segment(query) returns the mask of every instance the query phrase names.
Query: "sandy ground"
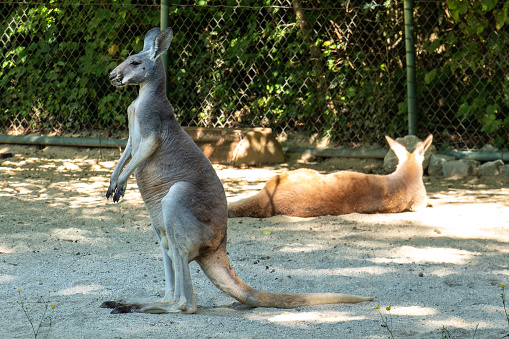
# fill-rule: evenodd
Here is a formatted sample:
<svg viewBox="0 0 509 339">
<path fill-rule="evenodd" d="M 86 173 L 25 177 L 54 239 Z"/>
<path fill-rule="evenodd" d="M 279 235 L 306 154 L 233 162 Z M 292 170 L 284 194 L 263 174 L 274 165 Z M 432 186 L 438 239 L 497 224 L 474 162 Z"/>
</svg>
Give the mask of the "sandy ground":
<svg viewBox="0 0 509 339">
<path fill-rule="evenodd" d="M 133 177 L 122 203 L 114 204 L 104 198 L 110 175 L 119 156 L 119 150 L 105 150 L 49 147 L 45 148 L 0 145 L 0 153 L 10 151 L 15 156 L 0 160 L 0 306 L 3 311 L 0 317 L 0 338 L 33 338 L 30 325 L 18 302 L 20 295 L 37 323 L 44 309 L 39 296 L 50 297 L 50 305 L 56 306 L 48 338 L 387 338 L 389 333 L 375 307 L 380 304 L 381 315 L 391 318 L 394 338 L 443 338 L 442 329 L 446 328 L 453 338 L 500 338 L 509 331 L 502 304 L 500 284 L 509 284 L 509 192 L 507 179 L 471 178 L 459 181 L 424 177 L 432 207 L 418 213 L 330 216 L 310 218 L 273 217 L 265 220 L 241 218 L 229 220 L 229 255 L 232 266 L 243 280 L 255 288 L 278 292 L 343 292 L 375 297 L 375 301 L 366 303 L 304 307 L 291 310 L 246 308 L 214 287 L 195 263 L 190 264 L 199 311 L 194 315 L 110 314 L 110 310 L 98 308 L 103 301 L 126 297 L 160 297 L 164 292 L 162 257 Z M 323 172 L 352 168 L 363 172 L 381 172 L 381 161 L 336 160 L 306 163 L 291 161 L 276 167 L 244 169 L 216 166 L 217 172 L 224 184 L 230 201 L 255 192 L 274 174 L 303 166 L 315 168 Z"/>
</svg>

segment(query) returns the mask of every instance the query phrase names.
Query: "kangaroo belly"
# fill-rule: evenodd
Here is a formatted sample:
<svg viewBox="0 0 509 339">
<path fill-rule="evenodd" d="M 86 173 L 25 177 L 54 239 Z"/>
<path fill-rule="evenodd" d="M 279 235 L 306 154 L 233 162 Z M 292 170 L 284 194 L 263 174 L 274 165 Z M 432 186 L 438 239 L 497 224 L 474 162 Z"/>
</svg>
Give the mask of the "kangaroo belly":
<svg viewBox="0 0 509 339">
<path fill-rule="evenodd" d="M 275 214 L 282 214 L 306 217 L 324 215 L 338 215 L 356 212 L 361 213 L 375 213 L 382 207 L 385 191 L 382 183 L 376 182 L 381 178 L 354 173 L 345 172 L 340 175 L 333 175 L 323 176 L 313 172 L 300 172 L 294 179 L 285 181 L 277 188 L 272 185 L 263 190 L 266 197 L 266 201 L 271 204 Z"/>
</svg>

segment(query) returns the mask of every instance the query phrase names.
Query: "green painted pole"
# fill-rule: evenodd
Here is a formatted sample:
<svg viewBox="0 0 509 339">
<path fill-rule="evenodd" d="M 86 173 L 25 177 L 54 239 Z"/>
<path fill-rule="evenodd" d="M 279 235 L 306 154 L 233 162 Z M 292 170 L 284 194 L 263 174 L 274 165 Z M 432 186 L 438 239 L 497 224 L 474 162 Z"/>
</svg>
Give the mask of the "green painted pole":
<svg viewBox="0 0 509 339">
<path fill-rule="evenodd" d="M 416 111 L 417 107 L 416 88 L 415 63 L 414 27 L 413 22 L 413 0 L 404 0 L 404 11 L 405 33 L 405 37 L 407 72 L 408 115 L 408 135 L 416 135 L 417 129 L 417 116 Z"/>
<path fill-rule="evenodd" d="M 168 27 L 169 19 L 169 0 L 161 0 L 161 10 L 160 25 L 160 29 L 163 30 Z M 162 55 L 162 59 L 165 71 L 166 77 L 166 82 L 168 82 L 168 54 L 167 52 Z"/>
</svg>

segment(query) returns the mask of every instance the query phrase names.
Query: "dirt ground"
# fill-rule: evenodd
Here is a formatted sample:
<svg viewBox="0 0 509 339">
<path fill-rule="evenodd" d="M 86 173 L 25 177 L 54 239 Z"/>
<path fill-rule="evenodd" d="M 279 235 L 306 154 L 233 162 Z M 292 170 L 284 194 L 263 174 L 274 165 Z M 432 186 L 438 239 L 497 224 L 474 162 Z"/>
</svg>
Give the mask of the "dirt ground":
<svg viewBox="0 0 509 339">
<path fill-rule="evenodd" d="M 134 179 L 130 180 L 125 198 L 118 205 L 104 199 L 110 175 L 119 156 L 119 150 L 16 146 L 0 145 L 0 153 L 13 152 L 13 157 L 0 160 L 0 307 L 4 310 L 0 319 L 0 338 L 33 338 L 30 325 L 18 301 L 20 296 L 37 325 L 44 309 L 39 296 L 49 297 L 55 313 L 48 338 L 388 338 L 388 328 L 383 326 L 380 314 L 388 319 L 394 338 L 447 338 L 444 328 L 455 338 L 500 338 L 509 331 L 501 296 L 501 284 L 509 284 L 509 180 L 501 178 L 471 178 L 461 181 L 424 177 L 431 206 L 423 212 L 392 214 L 330 216 L 311 218 L 274 217 L 265 220 L 242 218 L 229 220 L 228 251 L 232 266 L 244 281 L 255 288 L 276 292 L 342 292 L 376 297 L 373 302 L 305 307 L 290 310 L 246 308 L 214 287 L 195 263 L 190 264 L 199 311 L 194 315 L 110 314 L 110 310 L 98 308 L 103 301 L 127 297 L 161 297 L 164 291 L 162 258 Z M 344 169 L 381 173 L 381 161 L 342 159 L 306 162 L 291 158 L 288 163 L 273 167 L 239 169 L 215 165 L 230 201 L 259 190 L 267 179 L 277 173 L 300 167 L 312 167 L 324 173 Z M 43 321 L 43 332 L 49 328 Z"/>
</svg>

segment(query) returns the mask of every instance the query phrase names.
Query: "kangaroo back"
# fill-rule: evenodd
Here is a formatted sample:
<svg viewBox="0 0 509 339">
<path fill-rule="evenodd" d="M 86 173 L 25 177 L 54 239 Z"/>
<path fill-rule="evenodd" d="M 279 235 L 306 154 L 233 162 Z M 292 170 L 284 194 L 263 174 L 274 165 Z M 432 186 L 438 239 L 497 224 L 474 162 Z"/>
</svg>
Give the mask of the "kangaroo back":
<svg viewBox="0 0 509 339">
<path fill-rule="evenodd" d="M 341 171 L 326 175 L 322 175 L 313 170 L 302 169 L 278 175 L 270 179 L 262 190 L 254 196 L 229 204 L 228 209 L 229 217 L 268 217 L 280 214 L 303 217 L 326 215 L 338 215 L 352 213 L 392 213 L 418 209 L 425 206 L 426 193 L 422 178 L 423 173 L 422 164 L 425 152 L 432 143 L 432 134 L 422 142 L 418 144 L 413 152 L 409 153 L 405 147 L 390 137 L 386 137 L 388 143 L 397 156 L 399 161 L 396 171 L 386 176 L 365 174 L 348 171 Z"/>
</svg>

